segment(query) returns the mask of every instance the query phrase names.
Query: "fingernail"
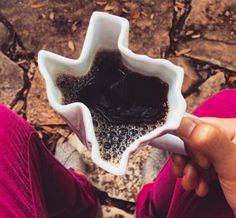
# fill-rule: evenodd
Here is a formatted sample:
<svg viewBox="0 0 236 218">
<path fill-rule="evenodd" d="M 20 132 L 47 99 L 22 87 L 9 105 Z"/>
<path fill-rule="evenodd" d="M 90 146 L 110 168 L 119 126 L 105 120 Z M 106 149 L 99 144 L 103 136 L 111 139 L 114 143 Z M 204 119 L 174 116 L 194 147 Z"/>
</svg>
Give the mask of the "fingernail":
<svg viewBox="0 0 236 218">
<path fill-rule="evenodd" d="M 189 118 L 185 118 L 184 121 L 184 123 L 182 127 L 183 127 L 181 133 L 181 135 L 185 138 L 189 138 L 192 132 L 196 125 L 196 124 L 193 120 Z"/>
</svg>

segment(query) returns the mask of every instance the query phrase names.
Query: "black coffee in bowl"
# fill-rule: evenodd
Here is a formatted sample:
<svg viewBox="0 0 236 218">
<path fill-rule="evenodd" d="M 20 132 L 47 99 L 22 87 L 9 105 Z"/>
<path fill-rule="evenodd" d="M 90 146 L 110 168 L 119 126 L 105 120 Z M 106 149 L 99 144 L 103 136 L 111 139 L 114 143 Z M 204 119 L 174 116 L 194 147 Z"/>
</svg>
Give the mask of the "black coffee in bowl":
<svg viewBox="0 0 236 218">
<path fill-rule="evenodd" d="M 117 51 L 105 51 L 98 52 L 91 68 L 87 75 L 82 77 L 63 74 L 57 77 L 57 84 L 63 95 L 63 104 L 67 104 L 75 102 L 83 102 L 90 110 L 92 115 L 95 132 L 96 137 L 100 146 L 100 151 L 103 159 L 117 163 L 120 159 L 123 152 L 127 147 L 130 144 L 138 138 L 153 130 L 159 126 L 164 124 L 168 110 L 167 94 L 168 92 L 168 84 L 156 77 L 145 76 L 126 67 L 122 62 L 121 54 Z"/>
</svg>

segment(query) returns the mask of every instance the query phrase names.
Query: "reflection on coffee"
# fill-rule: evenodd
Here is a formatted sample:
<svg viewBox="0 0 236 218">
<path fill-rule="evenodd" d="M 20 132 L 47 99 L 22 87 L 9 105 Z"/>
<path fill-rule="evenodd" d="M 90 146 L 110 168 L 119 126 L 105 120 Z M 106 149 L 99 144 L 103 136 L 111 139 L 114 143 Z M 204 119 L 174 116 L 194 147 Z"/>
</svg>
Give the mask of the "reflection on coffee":
<svg viewBox="0 0 236 218">
<path fill-rule="evenodd" d="M 83 102 L 90 110 L 92 115 L 95 132 L 100 148 L 101 154 L 103 159 L 117 163 L 127 146 L 140 137 L 146 134 L 164 123 L 167 115 L 168 109 L 167 95 L 168 91 L 168 84 L 156 77 L 145 76 L 130 69 L 123 65 L 120 53 L 116 51 L 102 51 L 97 53 L 96 57 L 90 70 L 86 76 L 80 77 L 69 74 L 60 74 L 57 79 L 57 84 L 63 95 L 63 104 L 68 104 L 74 102 Z"/>
</svg>

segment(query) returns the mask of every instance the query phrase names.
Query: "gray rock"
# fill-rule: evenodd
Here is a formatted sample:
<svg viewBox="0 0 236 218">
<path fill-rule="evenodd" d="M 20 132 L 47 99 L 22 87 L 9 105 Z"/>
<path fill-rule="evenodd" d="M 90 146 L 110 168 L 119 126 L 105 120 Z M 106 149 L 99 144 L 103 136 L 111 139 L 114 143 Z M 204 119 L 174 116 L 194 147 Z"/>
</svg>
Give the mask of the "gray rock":
<svg viewBox="0 0 236 218">
<path fill-rule="evenodd" d="M 6 105 L 10 106 L 9 105 L 15 97 L 17 92 L 23 87 L 23 72 L 21 68 L 16 64 L 13 62 L 6 56 L 1 52 L 0 53 L 0 102 L 5 104 Z"/>
<path fill-rule="evenodd" d="M 150 182 L 154 180 L 163 166 L 166 161 L 168 156 L 168 152 L 156 148 L 152 148 L 148 157 L 145 161 L 143 166 L 142 173 L 142 185 L 143 185 Z"/>
<path fill-rule="evenodd" d="M 198 105 L 204 102 L 204 100 L 205 100 L 214 94 L 218 91 L 222 89 L 222 84 L 225 83 L 225 79 L 224 74 L 223 72 L 218 72 L 203 83 L 199 88 L 199 92 L 196 92 L 192 94 L 186 98 L 187 106 L 187 110 L 188 112 L 192 112 Z"/>
<path fill-rule="evenodd" d="M 62 144 L 58 144 L 56 148 L 55 157 L 67 168 L 72 168 L 77 171 L 80 171 L 84 173 L 86 172 L 86 168 L 82 158 L 77 150 L 71 145 L 67 142 L 66 142 Z"/>
</svg>

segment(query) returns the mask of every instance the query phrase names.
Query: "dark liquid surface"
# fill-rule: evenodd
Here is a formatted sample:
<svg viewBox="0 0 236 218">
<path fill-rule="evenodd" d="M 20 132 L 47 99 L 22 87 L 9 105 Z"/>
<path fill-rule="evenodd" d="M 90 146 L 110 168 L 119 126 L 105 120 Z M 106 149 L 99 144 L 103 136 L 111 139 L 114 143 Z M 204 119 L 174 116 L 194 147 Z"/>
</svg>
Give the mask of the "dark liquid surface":
<svg viewBox="0 0 236 218">
<path fill-rule="evenodd" d="M 63 95 L 63 103 L 68 104 L 74 102 L 82 102 L 90 109 L 92 116 L 95 129 L 95 133 L 98 141 L 101 146 L 100 151 L 104 154 L 103 158 L 107 160 L 119 158 L 128 145 L 141 136 L 151 131 L 164 123 L 168 110 L 167 96 L 168 90 L 168 84 L 156 77 L 148 77 L 132 71 L 123 65 L 120 53 L 115 51 L 100 51 L 96 56 L 92 66 L 88 74 L 83 77 L 79 77 L 63 74 L 57 78 L 57 84 Z"/>
</svg>

